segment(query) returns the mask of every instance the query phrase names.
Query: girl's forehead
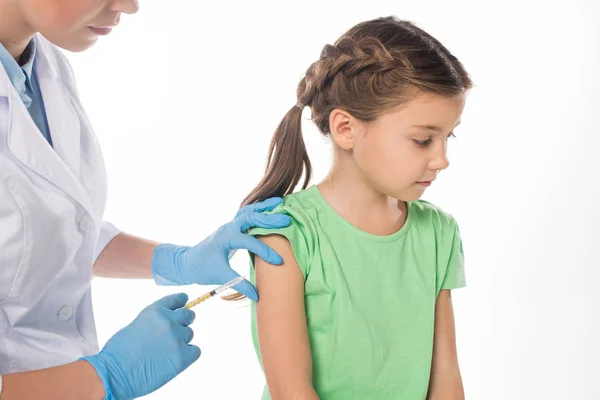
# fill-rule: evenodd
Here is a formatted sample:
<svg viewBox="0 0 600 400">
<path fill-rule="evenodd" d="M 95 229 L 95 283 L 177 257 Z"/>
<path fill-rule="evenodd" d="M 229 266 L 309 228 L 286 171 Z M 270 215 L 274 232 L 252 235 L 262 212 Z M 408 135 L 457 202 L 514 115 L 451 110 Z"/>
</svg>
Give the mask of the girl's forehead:
<svg viewBox="0 0 600 400">
<path fill-rule="evenodd" d="M 430 125 L 437 126 L 450 124 L 454 126 L 460 121 L 460 117 L 465 106 L 466 96 L 463 94 L 452 97 L 448 97 L 435 94 L 424 93 L 420 94 L 403 104 L 385 113 L 381 116 L 382 121 L 387 121 L 391 123 L 401 123 L 404 125 L 421 125 L 425 126 Z"/>
</svg>

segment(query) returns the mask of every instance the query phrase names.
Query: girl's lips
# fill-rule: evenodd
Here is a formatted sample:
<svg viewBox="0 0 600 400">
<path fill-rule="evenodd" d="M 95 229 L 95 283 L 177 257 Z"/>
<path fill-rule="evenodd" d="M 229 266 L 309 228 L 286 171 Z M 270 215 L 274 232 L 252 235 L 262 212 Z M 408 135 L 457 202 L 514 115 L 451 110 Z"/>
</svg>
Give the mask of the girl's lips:
<svg viewBox="0 0 600 400">
<path fill-rule="evenodd" d="M 415 182 L 418 184 L 422 186 L 427 187 L 431 185 L 432 181 L 421 181 L 419 182 Z"/>
</svg>

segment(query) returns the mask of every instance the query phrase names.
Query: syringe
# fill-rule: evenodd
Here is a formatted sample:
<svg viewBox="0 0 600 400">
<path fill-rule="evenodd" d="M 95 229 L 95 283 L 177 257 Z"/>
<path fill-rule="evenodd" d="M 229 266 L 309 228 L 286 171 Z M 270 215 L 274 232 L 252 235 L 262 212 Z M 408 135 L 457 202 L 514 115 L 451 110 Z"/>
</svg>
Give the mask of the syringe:
<svg viewBox="0 0 600 400">
<path fill-rule="evenodd" d="M 242 282 L 245 278 L 244 276 L 240 276 L 226 283 L 190 302 L 183 307 L 190 309 L 195 306 L 228 289 Z"/>
</svg>

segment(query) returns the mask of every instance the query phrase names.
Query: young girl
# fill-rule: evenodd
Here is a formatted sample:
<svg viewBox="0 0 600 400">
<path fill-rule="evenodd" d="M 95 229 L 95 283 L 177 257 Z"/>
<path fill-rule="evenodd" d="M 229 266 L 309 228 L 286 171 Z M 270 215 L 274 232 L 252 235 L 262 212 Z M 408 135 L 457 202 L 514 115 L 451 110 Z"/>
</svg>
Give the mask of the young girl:
<svg viewBox="0 0 600 400">
<path fill-rule="evenodd" d="M 390 17 L 360 23 L 344 34 L 335 44 L 325 46 L 318 61 L 311 65 L 297 88 L 298 104 L 289 110 L 273 136 L 265 177 L 244 201 L 245 205 L 273 196 L 286 195 L 285 204 L 274 211 L 292 216 L 291 226 L 280 229 L 256 229 L 251 232 L 283 256 L 284 265 L 275 267 L 256 256 L 251 274 L 260 294 L 260 302 L 253 305 L 253 338 L 268 383 L 262 399 L 321 399 L 325 400 L 406 399 L 464 399 L 456 349 L 450 289 L 465 287 L 462 245 L 456 220 L 435 206 L 419 198 L 447 166 L 447 141 L 460 121 L 471 80 L 460 62 L 440 42 L 411 23 Z M 319 185 L 306 188 L 312 171 L 301 133 L 301 114 L 304 106 L 311 108 L 313 121 L 334 143 L 334 160 L 330 173 Z M 290 194 L 304 173 L 303 191 Z"/>
</svg>

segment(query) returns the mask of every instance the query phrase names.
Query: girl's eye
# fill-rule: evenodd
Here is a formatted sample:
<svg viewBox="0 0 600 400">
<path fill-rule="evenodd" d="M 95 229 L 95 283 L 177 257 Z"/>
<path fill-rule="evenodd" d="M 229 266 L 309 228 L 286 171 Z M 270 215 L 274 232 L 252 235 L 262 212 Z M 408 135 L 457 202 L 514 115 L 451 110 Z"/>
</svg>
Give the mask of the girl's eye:
<svg viewBox="0 0 600 400">
<path fill-rule="evenodd" d="M 425 140 L 414 140 L 417 145 L 424 148 L 430 145 L 432 141 L 432 139 L 431 137 Z"/>
<path fill-rule="evenodd" d="M 423 148 L 425 148 L 429 146 L 432 142 L 433 141 L 432 137 L 427 138 L 429 139 L 423 140 L 414 140 L 417 145 Z M 447 140 L 451 137 L 455 137 L 457 136 L 453 133 L 451 133 L 446 137 L 446 141 Z"/>
</svg>

